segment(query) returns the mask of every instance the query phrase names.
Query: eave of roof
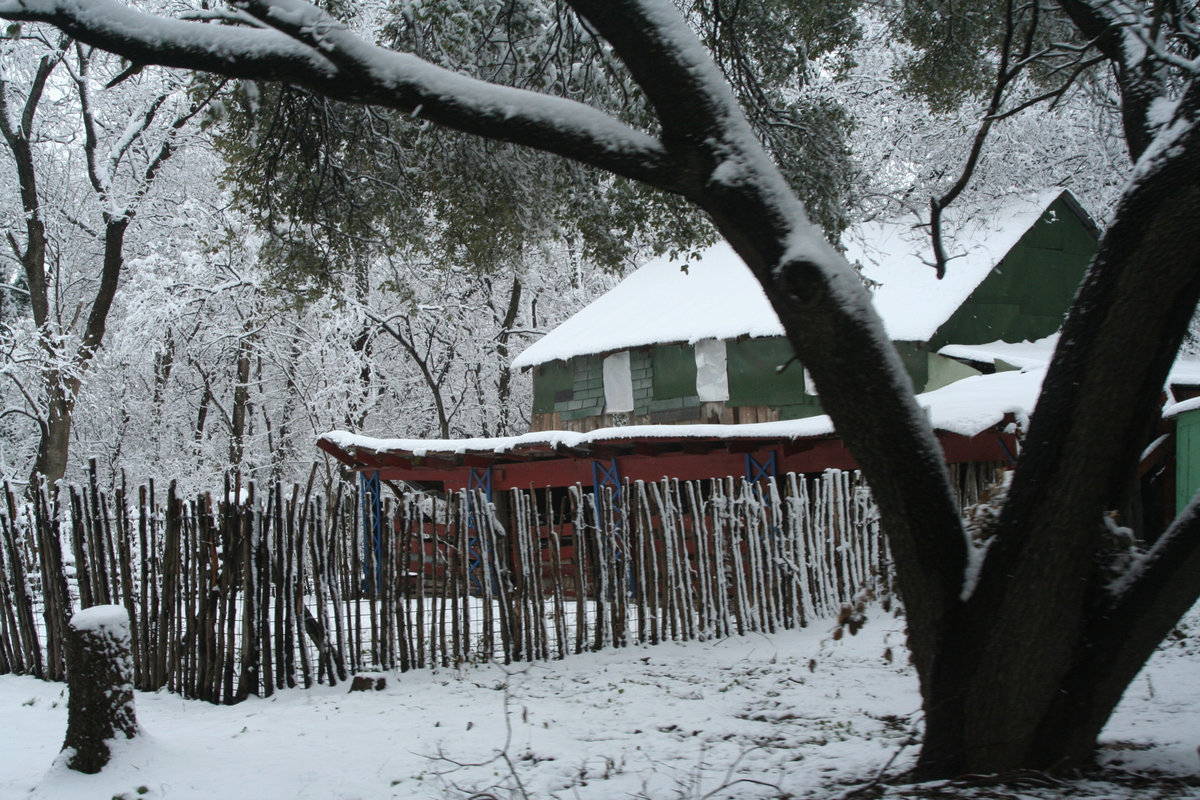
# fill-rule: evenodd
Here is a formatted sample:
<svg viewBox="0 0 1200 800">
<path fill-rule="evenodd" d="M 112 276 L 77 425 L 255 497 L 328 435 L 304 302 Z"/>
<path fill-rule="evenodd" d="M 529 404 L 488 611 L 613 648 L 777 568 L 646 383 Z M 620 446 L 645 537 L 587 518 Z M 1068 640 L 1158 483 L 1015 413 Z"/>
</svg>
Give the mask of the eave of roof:
<svg viewBox="0 0 1200 800">
<path fill-rule="evenodd" d="M 585 433 L 562 431 L 542 431 L 507 437 L 448 439 L 379 439 L 337 430 L 321 435 L 317 445 L 351 467 L 362 467 L 388 457 L 431 460 L 457 466 L 472 458 L 480 459 L 480 464 L 506 460 L 553 458 L 572 453 L 584 457 L 601 450 L 663 449 L 669 447 L 727 448 L 742 443 L 792 442 L 830 438 L 836 435 L 830 417 L 823 415 L 801 419 L 737 425 L 649 425 L 605 428 Z M 939 432 L 971 437 L 996 425 L 1012 415 L 1026 417 L 1034 407 L 1044 371 L 1037 369 L 971 377 L 917 397 L 918 403 L 927 410 L 931 424 Z"/>
</svg>

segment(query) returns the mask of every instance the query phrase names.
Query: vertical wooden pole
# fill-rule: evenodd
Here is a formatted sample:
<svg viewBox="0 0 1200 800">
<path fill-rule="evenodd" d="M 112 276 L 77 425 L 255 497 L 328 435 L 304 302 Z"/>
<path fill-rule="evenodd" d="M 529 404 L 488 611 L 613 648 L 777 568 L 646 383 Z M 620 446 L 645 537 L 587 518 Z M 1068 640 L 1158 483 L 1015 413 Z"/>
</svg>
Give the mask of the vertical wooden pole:
<svg viewBox="0 0 1200 800">
<path fill-rule="evenodd" d="M 287 550 L 287 564 L 290 599 L 287 618 L 285 622 L 285 634 L 288 638 L 290 654 L 294 644 L 300 658 L 300 675 L 304 688 L 310 688 L 312 683 L 307 644 L 304 632 L 304 526 L 298 516 L 300 512 L 299 484 L 294 484 L 288 510 L 287 519 L 289 544 Z M 289 659 L 290 676 L 295 676 L 294 663 Z M 294 686 L 295 677 L 289 677 L 289 687 Z"/>
<path fill-rule="evenodd" d="M 138 667 L 142 682 L 142 689 L 151 689 L 153 680 L 153 655 L 152 646 L 154 626 L 157 620 L 155 612 L 150 601 L 151 581 L 156 578 L 151 574 L 152 544 L 147 537 L 146 502 L 146 486 L 138 486 L 138 547 L 140 574 L 139 595 L 139 604 L 142 610 L 142 624 L 138 635 L 142 659 Z"/>
<path fill-rule="evenodd" d="M 464 590 L 460 582 L 460 563 L 466 547 L 469 509 L 471 498 L 471 490 L 467 489 L 461 496 L 461 501 L 456 511 L 447 522 L 453 527 L 447 527 L 447 553 L 446 568 L 450 610 L 451 662 L 456 667 L 461 665 L 464 655 L 462 636 L 460 603 Z"/>
<path fill-rule="evenodd" d="M 552 584 L 557 659 L 566 658 L 569 647 L 566 622 L 565 605 L 565 596 L 563 584 L 563 566 L 561 537 L 559 532 L 562 522 L 556 523 L 554 516 L 551 490 L 547 488 L 545 492 L 545 510 L 551 554 Z M 535 494 L 531 485 L 531 495 Z"/>
<path fill-rule="evenodd" d="M 413 668 L 412 649 L 412 626 L 409 611 L 409 603 L 414 590 L 411 566 L 414 530 L 419 521 L 419 512 L 410 498 L 405 496 L 398 499 L 396 507 L 396 517 L 390 523 L 399 534 L 399 540 L 396 559 L 397 565 L 397 580 L 396 613 L 399 628 L 398 632 L 400 671 L 405 672 Z"/>
<path fill-rule="evenodd" d="M 353 519 L 350 529 L 350 554 L 349 579 L 352 583 L 350 589 L 353 600 L 353 622 L 355 662 L 360 670 L 364 668 L 363 651 L 362 609 L 361 605 L 365 588 L 362 576 L 366 574 L 365 553 L 360 559 L 359 546 L 365 534 L 364 508 L 365 500 L 360 490 L 353 492 L 354 499 Z"/>
<path fill-rule="evenodd" d="M 114 493 L 112 511 L 115 521 L 117 543 L 120 563 L 120 575 L 123 604 L 129 616 L 131 653 L 133 661 L 133 670 L 135 685 L 142 686 L 145 681 L 144 672 L 139 668 L 142 662 L 142 649 L 140 631 L 145 619 L 138 611 L 134 596 L 134 584 L 132 576 L 132 546 L 125 499 L 126 495 L 124 485 L 117 487 Z"/>
<path fill-rule="evenodd" d="M 270 565 L 271 522 L 273 518 L 273 494 L 268 486 L 266 508 L 256 507 L 253 512 L 253 523 L 255 530 L 255 566 L 257 577 L 258 600 L 257 605 L 259 616 L 257 621 L 258 635 L 261 651 L 261 665 L 260 674 L 264 696 L 272 696 L 275 690 L 271 604 L 272 600 L 272 582 Z"/>
<path fill-rule="evenodd" d="M 77 583 L 81 608 L 86 608 L 96 605 L 92 589 L 88 555 L 85 545 L 84 520 L 83 507 L 77 486 L 67 486 L 72 510 L 72 550 L 75 560 Z"/>
<path fill-rule="evenodd" d="M 7 566 L 0 574 L 11 579 L 11 588 L 8 580 L 2 580 L 5 595 L 4 610 L 12 653 L 10 657 L 10 668 L 19 674 L 36 673 L 40 678 L 41 666 L 40 645 L 37 640 L 32 618 L 32 603 L 26 592 L 24 567 L 16 550 L 12 522 L 6 510 L 0 510 L 0 563 L 7 559 Z M 6 483 L 5 492 L 11 491 Z"/>
<path fill-rule="evenodd" d="M 233 499 L 230 508 L 231 523 L 237 528 L 240 541 L 242 607 L 241 648 L 237 690 L 234 698 L 239 702 L 251 695 L 260 696 L 261 650 L 259 640 L 259 596 L 257 560 L 259 531 L 254 524 L 255 484 L 251 480 L 246 487 L 246 496 L 244 500 L 239 496 Z"/>
<path fill-rule="evenodd" d="M 427 543 L 428 539 L 426 529 L 436 529 L 435 521 L 426 521 L 422 513 L 418 510 L 420 521 L 414 536 L 415 540 L 415 549 L 420 562 L 414 578 L 417 597 L 415 625 L 416 641 L 415 651 L 417 668 L 425 668 L 426 650 L 425 642 L 426 620 L 425 591 L 427 576 Z"/>
<path fill-rule="evenodd" d="M 328 508 L 328 521 L 324 528 L 327 532 L 323 549 L 324 553 L 323 558 L 329 595 L 330 615 L 333 621 L 333 633 L 332 654 L 339 679 L 345 682 L 348 678 L 345 657 L 347 651 L 345 631 L 343 624 L 343 599 L 339 574 L 338 544 L 342 530 L 343 508 L 343 486 L 339 485 L 332 506 Z M 389 546 L 385 538 L 384 550 Z"/>
</svg>

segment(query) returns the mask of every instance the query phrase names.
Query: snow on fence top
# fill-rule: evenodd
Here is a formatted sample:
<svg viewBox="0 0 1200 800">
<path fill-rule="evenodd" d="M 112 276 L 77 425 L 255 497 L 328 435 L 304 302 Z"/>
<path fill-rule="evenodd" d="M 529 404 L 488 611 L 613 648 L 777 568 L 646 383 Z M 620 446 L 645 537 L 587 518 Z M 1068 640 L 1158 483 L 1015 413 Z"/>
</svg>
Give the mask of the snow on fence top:
<svg viewBox="0 0 1200 800">
<path fill-rule="evenodd" d="M 511 366 L 521 369 L 550 361 L 655 344 L 783 335 L 784 330 L 756 279 L 727 243 L 721 242 L 703 252 L 698 262 L 664 256 L 651 261 L 518 355 Z M 944 279 L 939 281 L 930 265 L 929 233 L 915 218 L 865 223 L 848 231 L 843 238 L 848 261 L 861 263 L 864 276 L 876 284 L 872 300 L 890 338 L 896 341 L 926 341 L 946 321 L 1064 190 L 1053 189 L 1009 203 L 992 216 L 951 223 L 946 250 L 953 256 Z"/>
</svg>

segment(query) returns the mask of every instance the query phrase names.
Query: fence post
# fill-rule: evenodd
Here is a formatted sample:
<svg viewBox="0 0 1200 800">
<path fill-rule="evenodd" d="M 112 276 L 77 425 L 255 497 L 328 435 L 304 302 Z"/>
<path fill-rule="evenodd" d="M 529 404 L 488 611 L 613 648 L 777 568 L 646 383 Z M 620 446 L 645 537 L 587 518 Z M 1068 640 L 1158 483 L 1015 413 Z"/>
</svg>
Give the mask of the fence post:
<svg viewBox="0 0 1200 800">
<path fill-rule="evenodd" d="M 363 516 L 363 565 L 364 571 L 363 592 L 375 593 L 381 579 L 382 513 L 379 471 L 361 473 L 361 485 Z"/>
</svg>

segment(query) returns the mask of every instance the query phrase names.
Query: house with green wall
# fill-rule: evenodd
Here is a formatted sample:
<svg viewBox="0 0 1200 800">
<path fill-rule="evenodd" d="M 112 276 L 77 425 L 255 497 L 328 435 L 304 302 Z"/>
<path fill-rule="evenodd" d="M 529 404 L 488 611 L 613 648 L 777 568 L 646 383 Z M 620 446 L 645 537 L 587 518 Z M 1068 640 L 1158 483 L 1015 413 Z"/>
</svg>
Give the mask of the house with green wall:
<svg viewBox="0 0 1200 800">
<path fill-rule="evenodd" d="M 815 387 L 793 355 L 780 324 L 754 277 L 726 243 L 705 250 L 697 261 L 666 257 L 651 261 L 520 354 L 512 366 L 533 371 L 532 431 L 557 430 L 586 432 L 600 428 L 639 424 L 749 423 L 803 418 L 823 413 Z M 987 366 L 946 355 L 956 345 L 1033 341 L 1056 333 L 1097 244 L 1097 227 L 1068 190 L 1054 190 L 1011 201 L 991 214 L 952 222 L 947 231 L 948 270 L 940 281 L 929 263 L 929 235 L 915 220 L 875 221 L 852 228 L 843 239 L 848 259 L 860 267 L 887 332 L 899 350 L 917 392 L 929 391 L 1003 365 Z"/>
<path fill-rule="evenodd" d="M 480 490 L 495 498 L 510 489 L 538 487 L 548 505 L 575 485 L 617 491 L 628 481 L 697 480 L 743 476 L 748 479 L 857 469 L 857 463 L 838 437 L 754 277 L 726 245 L 716 245 L 694 260 L 662 259 L 652 261 L 519 355 L 513 366 L 534 371 L 533 430 L 514 436 L 443 440 L 377 439 L 345 431 L 328 432 L 317 441 L 323 450 L 364 477 L 376 497 L 384 480 L 436 491 Z M 927 262 L 928 232 L 909 221 L 875 222 L 851 230 L 844 240 L 846 252 L 872 287 L 875 305 L 903 360 L 965 504 L 1019 456 L 1024 420 L 1032 413 L 1058 340 L 1057 332 L 1096 245 L 1096 228 L 1069 193 L 1058 191 L 1012 202 L 991 215 L 961 221 L 950 229 L 948 273 L 940 282 Z M 1145 445 L 1139 466 L 1140 502 L 1129 510 L 1128 523 L 1142 531 L 1159 531 L 1200 488 L 1200 360 L 1180 358 L 1164 386 L 1165 417 Z"/>
</svg>

